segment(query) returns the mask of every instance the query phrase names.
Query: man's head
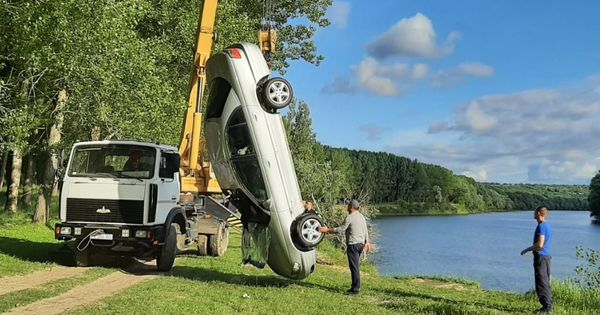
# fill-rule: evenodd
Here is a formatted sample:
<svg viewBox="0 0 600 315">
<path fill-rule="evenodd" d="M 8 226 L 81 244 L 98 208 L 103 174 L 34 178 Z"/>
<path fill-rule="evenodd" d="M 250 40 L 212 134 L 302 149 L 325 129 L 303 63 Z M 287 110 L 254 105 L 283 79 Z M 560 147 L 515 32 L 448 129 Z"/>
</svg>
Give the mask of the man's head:
<svg viewBox="0 0 600 315">
<path fill-rule="evenodd" d="M 305 210 L 310 211 L 314 211 L 313 205 L 312 202 L 308 201 L 305 201 L 304 204 Z"/>
<path fill-rule="evenodd" d="M 347 211 L 350 213 L 354 211 L 358 211 L 360 207 L 360 203 L 357 200 L 353 199 L 348 203 L 348 207 Z"/>
<path fill-rule="evenodd" d="M 548 215 L 548 209 L 545 207 L 539 207 L 535 209 L 534 213 L 534 217 L 538 223 L 544 222 Z"/>
</svg>

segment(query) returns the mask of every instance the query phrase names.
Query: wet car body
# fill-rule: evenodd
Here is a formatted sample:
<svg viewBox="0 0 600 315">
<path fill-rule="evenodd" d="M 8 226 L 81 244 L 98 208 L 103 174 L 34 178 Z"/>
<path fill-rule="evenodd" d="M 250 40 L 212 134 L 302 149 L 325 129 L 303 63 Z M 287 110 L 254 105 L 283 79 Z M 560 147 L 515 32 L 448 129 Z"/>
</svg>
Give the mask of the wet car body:
<svg viewBox="0 0 600 315">
<path fill-rule="evenodd" d="M 277 112 L 276 108 L 261 100 L 261 90 L 271 74 L 266 62 L 259 48 L 252 44 L 239 44 L 228 48 L 223 52 L 213 55 L 207 62 L 208 97 L 205 125 L 205 136 L 207 143 L 207 152 L 220 185 L 223 190 L 231 193 L 230 201 L 240 210 L 245 227 L 252 225 L 269 228 L 262 233 L 270 233 L 267 242 L 268 251 L 266 262 L 277 274 L 294 279 L 304 279 L 314 271 L 316 264 L 316 257 L 314 247 L 303 247 L 294 240 L 294 222 L 303 215 L 304 209 L 300 191 L 281 116 Z"/>
</svg>

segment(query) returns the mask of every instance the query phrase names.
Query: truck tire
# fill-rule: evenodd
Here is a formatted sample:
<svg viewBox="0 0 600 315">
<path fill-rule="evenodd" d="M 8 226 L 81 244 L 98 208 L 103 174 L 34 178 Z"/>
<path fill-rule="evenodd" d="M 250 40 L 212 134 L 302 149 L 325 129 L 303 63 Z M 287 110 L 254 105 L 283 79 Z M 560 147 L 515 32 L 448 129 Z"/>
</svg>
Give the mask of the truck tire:
<svg viewBox="0 0 600 315">
<path fill-rule="evenodd" d="M 197 236 L 198 250 L 200 256 L 208 256 L 208 239 L 207 235 L 203 235 L 201 234 Z"/>
<path fill-rule="evenodd" d="M 323 225 L 320 217 L 313 213 L 307 213 L 309 214 L 304 214 L 296 218 L 292 225 L 293 240 L 294 240 L 298 248 L 303 251 L 309 251 L 315 248 L 322 240 L 324 236 L 318 229 Z"/>
<path fill-rule="evenodd" d="M 75 263 L 76 267 L 87 267 L 90 265 L 91 261 L 90 256 L 91 256 L 91 252 L 89 247 L 81 251 L 76 248 L 75 249 Z"/>
<path fill-rule="evenodd" d="M 174 264 L 176 254 L 177 246 L 177 224 L 171 224 L 171 226 L 166 237 L 163 245 L 159 246 L 157 256 L 157 269 L 162 272 L 166 272 L 171 270 Z"/>
<path fill-rule="evenodd" d="M 224 223 L 221 223 L 218 228 L 216 234 L 208 236 L 208 247 L 209 251 L 208 251 L 211 256 L 220 257 L 225 255 L 228 245 L 229 230 Z"/>
</svg>

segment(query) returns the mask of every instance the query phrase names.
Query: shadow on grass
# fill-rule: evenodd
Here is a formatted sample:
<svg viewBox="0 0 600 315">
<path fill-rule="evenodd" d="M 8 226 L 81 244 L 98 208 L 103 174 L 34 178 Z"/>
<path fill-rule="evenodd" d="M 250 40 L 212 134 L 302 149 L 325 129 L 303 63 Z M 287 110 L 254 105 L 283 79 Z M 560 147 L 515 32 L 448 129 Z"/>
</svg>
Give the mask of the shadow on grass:
<svg viewBox="0 0 600 315">
<path fill-rule="evenodd" d="M 425 293 L 394 289 L 375 289 L 387 296 L 405 298 L 414 298 L 422 300 L 428 300 L 443 305 L 447 305 L 448 310 L 452 310 L 456 306 L 459 310 L 466 305 L 471 305 L 493 311 L 500 311 L 514 313 L 518 313 L 527 312 L 528 310 L 521 307 L 489 301 L 483 302 L 471 300 L 460 300 L 443 297 Z M 393 302 L 384 304 L 383 306 L 390 309 L 395 310 L 402 307 L 403 304 Z"/>
<path fill-rule="evenodd" d="M 292 284 L 297 284 L 301 282 L 286 279 L 272 275 L 248 275 L 236 273 L 227 273 L 200 267 L 176 266 L 173 269 L 172 276 L 198 281 L 207 282 L 221 282 L 231 284 L 258 287 L 286 287 Z"/>
<path fill-rule="evenodd" d="M 171 276 L 197 281 L 206 282 L 222 282 L 222 283 L 252 287 L 285 288 L 294 285 L 314 289 L 318 289 L 343 294 L 338 287 L 330 287 L 308 282 L 301 280 L 293 280 L 274 275 L 249 275 L 238 273 L 228 273 L 201 267 L 174 266 Z"/>
<path fill-rule="evenodd" d="M 0 237 L 0 253 L 15 257 L 22 260 L 45 263 L 48 262 L 55 262 L 60 263 L 60 261 L 56 261 L 56 257 L 53 253 L 57 252 L 62 249 L 63 245 L 59 243 L 37 242 L 29 240 L 7 237 Z"/>
</svg>

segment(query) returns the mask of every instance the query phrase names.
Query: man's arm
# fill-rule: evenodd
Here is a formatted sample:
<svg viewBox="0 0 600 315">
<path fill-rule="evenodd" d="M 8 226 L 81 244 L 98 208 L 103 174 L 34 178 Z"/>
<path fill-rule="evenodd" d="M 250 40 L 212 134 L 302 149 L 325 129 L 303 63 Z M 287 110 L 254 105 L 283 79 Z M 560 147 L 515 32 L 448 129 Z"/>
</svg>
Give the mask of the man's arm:
<svg viewBox="0 0 600 315">
<path fill-rule="evenodd" d="M 523 255 L 530 251 L 534 251 L 536 252 L 542 249 L 543 249 L 545 242 L 545 235 L 539 235 L 538 240 L 535 244 L 521 251 L 521 255 Z"/>
<path fill-rule="evenodd" d="M 329 228 L 324 226 L 319 228 L 319 232 L 328 234 L 332 234 L 344 232 L 349 226 L 350 224 L 349 218 L 347 216 L 343 225 L 335 228 Z"/>
</svg>

